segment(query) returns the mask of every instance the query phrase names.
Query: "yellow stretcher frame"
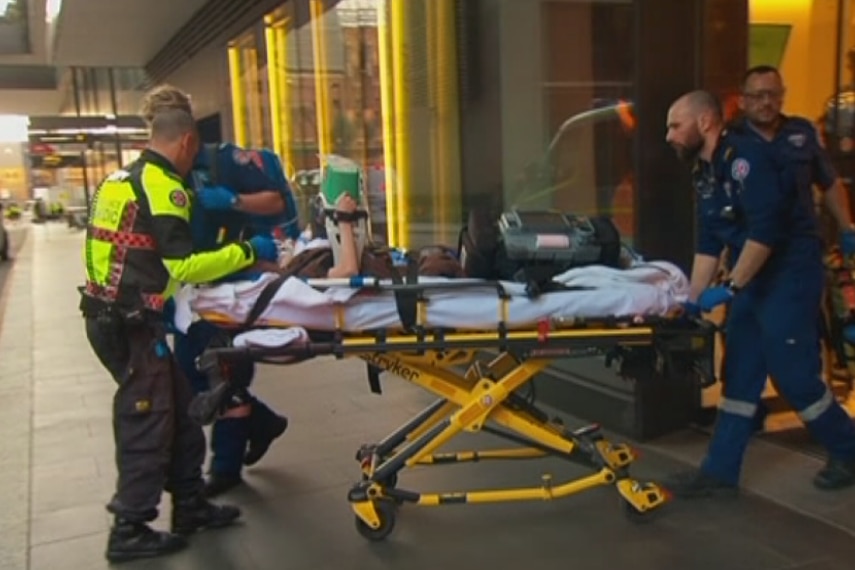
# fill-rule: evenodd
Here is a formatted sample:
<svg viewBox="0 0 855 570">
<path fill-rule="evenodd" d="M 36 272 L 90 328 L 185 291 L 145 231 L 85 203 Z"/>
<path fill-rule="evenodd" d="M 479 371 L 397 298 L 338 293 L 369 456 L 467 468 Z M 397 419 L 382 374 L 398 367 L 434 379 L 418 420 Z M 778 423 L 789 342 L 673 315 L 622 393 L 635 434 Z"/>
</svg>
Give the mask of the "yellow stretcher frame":
<svg viewBox="0 0 855 570">
<path fill-rule="evenodd" d="M 363 537 L 373 541 L 384 540 L 394 529 L 397 507 L 407 502 L 422 506 L 556 499 L 612 484 L 621 496 L 625 513 L 633 520 L 645 520 L 669 499 L 666 491 L 656 483 L 639 481 L 629 476 L 629 466 L 636 456 L 626 444 L 613 444 L 604 438 L 596 424 L 571 433 L 519 395 L 518 390 L 546 368 L 554 359 L 572 356 L 582 348 L 609 352 L 630 350 L 634 347 L 654 348 L 658 363 L 670 361 L 674 354 L 691 355 L 701 385 L 712 380 L 713 327 L 699 326 L 687 327 L 685 321 L 655 319 L 648 322 L 587 323 L 571 328 L 483 332 L 359 334 L 322 333 L 327 339 L 278 349 L 260 348 L 208 349 L 204 357 L 220 366 L 232 359 L 248 358 L 262 362 L 273 362 L 286 356 L 298 361 L 322 355 L 360 358 L 369 364 L 369 379 L 377 383 L 379 371 L 388 371 L 434 394 L 439 399 L 378 443 L 362 446 L 356 454 L 363 478 L 347 495 L 356 516 L 356 528 Z M 548 474 L 537 487 L 434 493 L 422 493 L 397 488 L 399 472 L 420 465 L 436 465 L 455 462 L 508 459 L 534 459 L 552 455 L 591 467 L 593 474 L 555 485 Z M 522 445 L 511 449 L 439 453 L 439 448 L 461 433 L 483 431 L 498 435 Z M 498 350 L 498 355 L 485 365 L 476 358 L 484 350 Z M 379 385 L 372 384 L 372 390 L 379 392 Z M 204 371 L 211 375 L 210 364 Z"/>
</svg>

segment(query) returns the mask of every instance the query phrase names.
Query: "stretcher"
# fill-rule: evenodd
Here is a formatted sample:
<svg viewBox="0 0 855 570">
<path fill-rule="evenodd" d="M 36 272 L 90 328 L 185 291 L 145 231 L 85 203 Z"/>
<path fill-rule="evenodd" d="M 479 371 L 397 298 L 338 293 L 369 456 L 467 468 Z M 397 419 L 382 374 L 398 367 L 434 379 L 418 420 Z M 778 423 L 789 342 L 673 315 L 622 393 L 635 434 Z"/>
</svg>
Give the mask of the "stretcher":
<svg viewBox="0 0 855 570">
<path fill-rule="evenodd" d="M 355 453 L 363 476 L 348 493 L 359 534 L 370 540 L 384 540 L 393 529 L 398 507 L 405 502 L 425 506 L 556 499 L 603 486 L 615 487 L 631 520 L 647 520 L 667 499 L 667 493 L 658 483 L 637 481 L 628 474 L 635 455 L 627 444 L 609 442 L 596 424 L 572 431 L 537 407 L 523 389 L 557 359 L 604 354 L 608 363 L 617 363 L 621 375 L 643 382 L 640 369 L 705 386 L 713 381 L 713 328 L 679 317 L 675 311 L 686 284 L 673 273 L 654 265 L 652 274 L 639 270 L 621 295 L 632 297 L 627 290 L 658 290 L 662 295 L 650 295 L 642 302 L 617 299 L 623 307 L 648 310 L 596 315 L 594 310 L 567 310 L 571 295 L 610 298 L 602 270 L 595 278 L 588 267 L 588 288 L 580 287 L 581 277 L 562 280 L 579 288 L 547 292 L 532 300 L 509 283 L 428 281 L 399 285 L 372 282 L 360 287 L 340 287 L 338 282 L 267 279 L 260 284 L 244 284 L 217 290 L 185 292 L 179 307 L 236 332 L 231 346 L 206 350 L 197 365 L 210 376 L 212 389 L 194 400 L 193 415 L 208 422 L 229 381 L 229 369 L 241 360 L 286 364 L 323 356 L 363 359 L 367 364 L 371 390 L 380 393 L 379 372 L 389 372 L 436 395 L 436 401 L 379 442 L 364 445 Z M 537 487 L 431 493 L 399 488 L 399 473 L 416 466 L 504 459 L 532 459 L 555 456 L 590 468 L 590 475 L 557 484 L 546 474 Z M 487 432 L 515 444 L 512 448 L 445 453 L 440 449 L 463 432 Z M 467 299 L 471 306 L 478 297 L 485 307 L 473 307 L 471 314 L 449 315 L 450 296 Z M 279 291 L 297 292 L 314 293 L 298 300 L 277 296 Z M 366 304 L 377 318 L 373 326 L 365 325 Z M 256 293 L 255 305 L 249 303 L 251 289 Z M 496 312 L 488 319 L 488 305 Z"/>
</svg>

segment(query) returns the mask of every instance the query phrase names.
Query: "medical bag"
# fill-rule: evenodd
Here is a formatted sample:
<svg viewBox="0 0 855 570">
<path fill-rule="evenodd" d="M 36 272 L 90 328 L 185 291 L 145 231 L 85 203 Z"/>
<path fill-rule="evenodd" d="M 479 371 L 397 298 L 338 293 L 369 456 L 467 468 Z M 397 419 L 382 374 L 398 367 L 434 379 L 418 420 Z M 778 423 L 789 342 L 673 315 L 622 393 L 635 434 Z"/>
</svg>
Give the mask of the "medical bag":
<svg viewBox="0 0 855 570">
<path fill-rule="evenodd" d="M 483 212 L 473 211 L 461 234 L 459 242 L 461 260 L 467 276 L 486 279 L 497 279 L 523 282 L 533 286 L 543 286 L 555 276 L 575 267 L 594 265 L 620 267 L 621 248 L 620 233 L 609 218 L 567 214 L 555 211 L 513 211 L 502 214 L 497 222 L 490 223 Z"/>
</svg>

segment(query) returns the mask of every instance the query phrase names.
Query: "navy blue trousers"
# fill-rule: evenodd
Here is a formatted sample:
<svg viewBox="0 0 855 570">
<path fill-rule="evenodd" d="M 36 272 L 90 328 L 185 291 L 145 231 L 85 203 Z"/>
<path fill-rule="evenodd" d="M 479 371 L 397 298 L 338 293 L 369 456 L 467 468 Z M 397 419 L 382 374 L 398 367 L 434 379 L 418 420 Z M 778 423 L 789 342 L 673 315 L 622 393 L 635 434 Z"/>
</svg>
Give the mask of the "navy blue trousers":
<svg viewBox="0 0 855 570">
<path fill-rule="evenodd" d="M 799 415 L 815 439 L 824 446 L 832 457 L 846 461 L 855 459 L 855 424 L 834 398 L 821 376 L 822 368 L 819 332 L 817 327 L 824 277 L 818 258 L 816 264 L 808 263 L 798 271 L 782 272 L 772 280 L 767 280 L 738 293 L 733 299 L 727 326 L 726 351 L 726 379 L 716 427 L 701 470 L 721 481 L 738 484 L 745 449 L 754 430 L 754 420 L 767 377 L 771 376 L 778 392 Z"/>
</svg>

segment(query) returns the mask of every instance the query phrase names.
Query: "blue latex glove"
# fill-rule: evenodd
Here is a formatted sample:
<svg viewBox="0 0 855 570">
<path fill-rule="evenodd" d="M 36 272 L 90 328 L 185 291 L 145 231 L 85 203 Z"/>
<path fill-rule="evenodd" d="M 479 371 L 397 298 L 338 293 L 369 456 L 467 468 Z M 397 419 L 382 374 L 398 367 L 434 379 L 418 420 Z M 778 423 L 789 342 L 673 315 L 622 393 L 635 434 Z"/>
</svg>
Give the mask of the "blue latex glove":
<svg viewBox="0 0 855 570">
<path fill-rule="evenodd" d="M 254 236 L 248 241 L 255 253 L 256 260 L 261 261 L 278 262 L 278 248 L 275 242 L 270 237 L 262 236 Z"/>
<path fill-rule="evenodd" d="M 843 254 L 847 256 L 855 255 L 855 230 L 851 229 L 847 229 L 840 233 L 840 246 Z"/>
<path fill-rule="evenodd" d="M 199 201 L 203 208 L 210 210 L 228 211 L 233 209 L 238 202 L 238 198 L 237 194 L 228 188 L 221 186 L 214 186 L 212 187 L 205 187 L 198 192 Z"/>
<path fill-rule="evenodd" d="M 683 303 L 684 315 L 688 318 L 700 318 L 702 313 L 701 308 L 698 304 L 692 302 L 688 302 Z"/>
<path fill-rule="evenodd" d="M 698 300 L 697 304 L 703 312 L 708 312 L 716 307 L 731 300 L 733 293 L 730 289 L 724 286 L 717 286 L 715 287 L 711 287 L 702 292 Z"/>
</svg>

